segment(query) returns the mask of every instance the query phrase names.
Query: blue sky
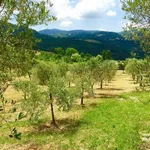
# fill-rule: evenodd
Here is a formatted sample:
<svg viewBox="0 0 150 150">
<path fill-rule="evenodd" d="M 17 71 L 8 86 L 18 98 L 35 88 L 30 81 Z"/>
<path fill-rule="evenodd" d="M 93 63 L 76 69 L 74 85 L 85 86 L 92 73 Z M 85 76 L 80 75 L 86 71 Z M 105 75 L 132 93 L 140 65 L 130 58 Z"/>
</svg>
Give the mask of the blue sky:
<svg viewBox="0 0 150 150">
<path fill-rule="evenodd" d="M 57 20 L 53 22 L 48 23 L 48 26 L 42 25 L 34 27 L 34 29 L 38 30 L 47 29 L 51 29 L 55 28 L 65 30 L 74 30 L 78 29 L 89 30 L 99 30 L 110 31 L 119 32 L 123 30 L 122 28 L 122 24 L 124 13 L 121 8 L 121 5 L 120 0 L 51 0 L 52 4 L 53 2 L 53 6 L 54 7 L 50 8 L 51 12 L 51 14 L 57 17 Z"/>
</svg>

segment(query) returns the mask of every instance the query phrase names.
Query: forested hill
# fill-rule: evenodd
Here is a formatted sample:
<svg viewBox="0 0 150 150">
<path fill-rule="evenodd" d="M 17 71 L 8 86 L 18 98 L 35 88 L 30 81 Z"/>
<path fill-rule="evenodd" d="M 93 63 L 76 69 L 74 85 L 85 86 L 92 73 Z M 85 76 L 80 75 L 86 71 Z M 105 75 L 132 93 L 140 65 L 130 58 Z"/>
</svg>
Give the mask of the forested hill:
<svg viewBox="0 0 150 150">
<path fill-rule="evenodd" d="M 99 31 L 95 30 L 72 30 L 68 31 L 56 29 L 46 29 L 44 30 L 39 31 L 39 33 L 49 35 L 55 37 L 60 37 L 60 38 L 64 37 L 68 38 L 67 37 L 85 38 L 90 37 L 88 38 L 93 38 L 102 39 L 100 40 L 105 39 L 103 40 L 118 38 L 123 39 L 123 37 L 121 36 L 122 35 L 114 32 Z"/>
<path fill-rule="evenodd" d="M 124 59 L 131 56 L 130 55 L 131 51 L 135 53 L 137 53 L 137 57 L 139 57 L 143 56 L 143 54 L 138 45 L 136 44 L 132 41 L 126 40 L 121 34 L 113 32 L 97 31 L 93 31 L 75 30 L 69 31 L 54 29 L 48 29 L 37 32 L 35 32 L 35 36 L 39 39 L 41 39 L 41 43 L 38 44 L 36 48 L 41 50 L 48 51 L 53 51 L 54 48 L 58 47 L 62 47 L 65 49 L 69 47 L 71 47 L 76 48 L 79 52 L 88 53 L 94 55 L 100 54 L 103 50 L 110 50 L 112 53 L 114 59 L 120 59 L 118 60 Z"/>
</svg>

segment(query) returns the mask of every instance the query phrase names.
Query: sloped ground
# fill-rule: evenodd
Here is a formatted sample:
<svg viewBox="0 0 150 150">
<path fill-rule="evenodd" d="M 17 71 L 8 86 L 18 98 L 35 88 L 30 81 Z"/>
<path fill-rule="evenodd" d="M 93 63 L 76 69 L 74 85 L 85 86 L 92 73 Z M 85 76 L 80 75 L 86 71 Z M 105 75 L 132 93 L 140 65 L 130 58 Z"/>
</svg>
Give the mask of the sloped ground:
<svg viewBox="0 0 150 150">
<path fill-rule="evenodd" d="M 11 127 L 17 127 L 17 129 L 23 133 L 21 141 L 10 139 L 7 135 L 9 131 L 6 126 L 0 128 L 0 149 L 11 150 L 28 150 L 32 149 L 37 150 L 101 150 L 140 150 L 138 149 L 146 150 L 150 149 L 149 143 L 150 123 L 150 105 L 146 104 L 147 101 L 150 100 L 150 96 L 149 92 L 130 92 L 135 90 L 138 85 L 134 84 L 130 76 L 125 73 L 124 75 L 122 71 L 118 71 L 115 79 L 101 90 L 97 84 L 96 89 L 96 98 L 85 98 L 85 105 L 83 108 L 76 104 L 70 112 L 60 112 L 55 108 L 57 123 L 60 128 L 56 128 L 50 125 L 50 121 L 51 119 L 49 109 L 46 116 L 41 116 L 39 125 L 31 125 L 30 122 L 25 120 L 13 123 L 10 123 Z M 14 99 L 18 101 L 20 96 L 23 95 L 19 92 L 17 92 L 10 86 L 4 95 L 10 100 Z M 119 99 L 122 98 L 122 101 Z"/>
</svg>

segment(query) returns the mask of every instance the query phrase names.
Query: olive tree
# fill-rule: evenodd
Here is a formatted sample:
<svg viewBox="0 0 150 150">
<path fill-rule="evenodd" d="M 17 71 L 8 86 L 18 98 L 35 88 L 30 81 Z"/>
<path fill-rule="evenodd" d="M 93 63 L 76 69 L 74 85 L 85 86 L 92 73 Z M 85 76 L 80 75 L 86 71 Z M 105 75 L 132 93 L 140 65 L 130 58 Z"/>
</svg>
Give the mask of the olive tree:
<svg viewBox="0 0 150 150">
<path fill-rule="evenodd" d="M 81 105 L 85 104 L 84 103 L 84 93 L 87 92 L 91 93 L 91 88 L 92 80 L 89 80 L 89 70 L 88 66 L 86 62 L 81 62 L 73 64 L 74 81 L 75 86 L 77 94 L 78 94 L 81 100 Z"/>
<path fill-rule="evenodd" d="M 148 0 L 120 0 L 122 5 L 122 9 L 126 12 L 125 18 L 126 22 L 128 22 L 125 27 L 125 30 L 129 38 L 138 41 L 136 40 L 140 41 L 141 46 L 144 51 L 149 51 L 150 49 L 150 10 L 149 12 L 150 5 L 150 1 Z"/>
<path fill-rule="evenodd" d="M 68 84 L 69 89 L 74 82 L 75 78 L 74 65 L 72 64 L 68 64 L 68 70 L 66 76 L 66 77 Z"/>
<path fill-rule="evenodd" d="M 96 56 L 96 58 L 94 57 L 92 58 L 87 62 L 88 64 L 88 69 L 89 73 L 88 76 L 88 80 L 91 81 L 91 91 L 92 89 L 91 93 L 92 91 L 92 96 L 94 96 L 94 84 L 97 82 L 94 77 L 95 77 L 94 73 L 95 75 L 95 70 L 96 70 L 100 61 L 99 60 Z"/>
<path fill-rule="evenodd" d="M 5 99 L 4 94 L 10 84 L 10 83 L 13 79 L 11 75 L 10 77 L 10 74 L 1 72 L 0 75 L 0 98 L 1 102 L 0 107 L 0 111 L 4 111 L 5 113 Z"/>
<path fill-rule="evenodd" d="M 149 12 L 150 5 L 150 1 L 148 0 L 128 0 L 120 0 L 122 4 L 122 9 L 126 12 L 125 19 L 129 22 L 125 27 L 126 34 L 129 39 L 132 39 L 139 42 L 141 46 L 142 50 L 143 50 L 149 54 L 150 48 L 150 10 Z M 144 66 L 147 70 L 144 74 L 142 73 L 141 72 L 145 68 L 141 68 L 141 70 L 138 66 L 138 73 L 139 71 L 141 73 L 139 75 L 142 81 L 140 84 L 141 86 L 143 81 L 144 76 L 149 76 L 149 71 L 148 67 L 145 67 L 148 65 Z M 147 59 L 145 64 L 147 64 L 149 63 L 149 59 L 148 61 Z M 142 63 L 138 61 L 138 65 L 140 63 Z M 149 82 L 149 80 L 146 81 Z M 131 63 L 130 64 L 131 66 Z"/>
<path fill-rule="evenodd" d="M 140 60 L 134 58 L 132 59 L 128 59 L 126 60 L 126 64 L 125 68 L 126 72 L 132 75 L 133 80 L 135 80 L 137 84 L 138 82 L 140 86 L 143 87 L 145 86 L 144 82 L 147 81 L 144 79 L 149 79 L 146 77 L 149 77 L 149 61 L 147 59 L 143 60 L 142 59 Z"/>
<path fill-rule="evenodd" d="M 34 121 L 38 121 L 38 117 L 43 114 L 43 112 L 46 108 L 47 104 L 46 106 L 46 98 L 47 98 L 44 92 L 36 83 L 37 82 L 29 81 L 15 81 L 13 84 L 14 88 L 18 91 L 22 91 L 23 93 L 23 98 L 21 99 L 21 103 L 22 109 L 25 113 L 26 111 L 26 116 L 29 116 L 29 119 L 34 122 Z"/>
<path fill-rule="evenodd" d="M 104 82 L 107 81 L 111 81 L 116 74 L 118 67 L 117 63 L 114 61 L 110 60 L 106 60 L 101 62 L 100 62 L 96 68 L 94 72 L 94 76 L 95 80 L 99 82 L 100 83 L 100 87 L 102 90 Z"/>
<path fill-rule="evenodd" d="M 68 88 L 68 85 L 67 85 L 65 76 L 62 76 L 62 69 L 64 69 L 57 64 L 53 62 L 46 63 L 42 62 L 40 62 L 36 67 L 34 71 L 34 77 L 38 83 L 38 84 L 43 86 L 43 89 L 45 86 L 45 92 L 47 93 L 48 99 L 48 103 L 50 104 L 52 120 L 52 124 L 56 126 L 56 124 L 54 112 L 54 106 L 55 104 L 58 106 L 59 110 L 66 111 L 67 111 L 71 108 L 73 100 L 74 100 L 74 93 L 73 89 Z"/>
<path fill-rule="evenodd" d="M 106 63 L 107 63 L 106 68 L 107 71 L 106 76 L 106 81 L 111 82 L 109 81 L 113 81 L 112 80 L 115 76 L 117 72 L 118 68 L 118 64 L 117 61 L 111 60 L 107 60 Z"/>
<path fill-rule="evenodd" d="M 132 75 L 132 79 L 135 80 L 140 70 L 141 70 L 138 66 L 138 60 L 135 58 L 131 59 L 126 59 L 126 63 L 125 61 L 126 64 L 125 68 L 126 72 Z"/>
<path fill-rule="evenodd" d="M 39 2 L 31 0 L 32 1 L 14 0 L 9 0 L 7 1 L 2 1 L 1 6 L 0 17 L 1 15 L 0 22 L 0 37 L 1 35 L 0 44 L 0 60 L 1 68 L 6 71 L 8 69 L 9 71 L 14 70 L 19 74 L 23 75 L 30 70 L 31 67 L 33 62 L 34 55 L 33 48 L 38 41 L 34 38 L 34 31 L 30 29 L 30 27 L 41 24 L 46 23 L 51 20 L 56 19 L 55 18 L 49 15 L 49 10 L 47 9 L 48 3 L 50 8 L 52 4 L 45 1 L 39 1 Z M 10 23 L 11 21 L 15 22 L 15 26 Z"/>
<path fill-rule="evenodd" d="M 34 38 L 34 34 L 33 30 L 30 29 L 30 27 L 38 25 L 47 23 L 49 21 L 55 20 L 55 18 L 54 17 L 50 15 L 50 9 L 49 9 L 52 5 L 49 0 L 44 1 L 40 0 L 41 1 L 27 0 L 1 0 L 0 3 L 0 57 L 0 74 L 4 74 L 0 76 L 0 81 L 2 81 L 3 79 L 3 82 L 0 82 L 0 90 L 2 94 L 5 91 L 12 81 L 13 80 L 9 78 L 17 75 L 21 76 L 22 75 L 29 74 L 29 71 L 34 63 L 34 53 L 33 48 L 36 44 L 38 41 Z M 17 136 L 17 132 L 15 128 L 13 131 L 14 131 L 12 136 L 15 137 Z M 14 21 L 15 25 L 10 24 Z M 3 100 L 3 96 L 0 100 L 4 101 Z M 4 77 L 5 79 L 5 83 L 4 83 Z M 2 117 L 1 114 L 0 117 Z"/>
<path fill-rule="evenodd" d="M 106 76 L 106 63 L 105 62 L 101 62 L 101 64 L 100 62 L 94 71 L 94 77 L 96 81 L 97 79 L 97 82 L 99 82 L 101 90 L 103 88 L 103 84 Z"/>
</svg>

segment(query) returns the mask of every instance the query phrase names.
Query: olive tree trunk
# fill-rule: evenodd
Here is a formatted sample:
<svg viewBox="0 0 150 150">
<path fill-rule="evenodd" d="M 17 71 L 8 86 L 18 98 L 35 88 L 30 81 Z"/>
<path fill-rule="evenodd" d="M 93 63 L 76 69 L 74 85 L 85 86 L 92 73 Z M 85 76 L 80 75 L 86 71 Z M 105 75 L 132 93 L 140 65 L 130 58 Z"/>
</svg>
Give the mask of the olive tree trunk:
<svg viewBox="0 0 150 150">
<path fill-rule="evenodd" d="M 81 99 L 81 105 L 84 105 L 84 98 L 82 94 Z"/>
<path fill-rule="evenodd" d="M 50 94 L 50 99 L 51 103 L 50 101 L 51 112 L 52 120 L 51 125 L 52 123 L 55 127 L 56 126 L 55 115 L 54 114 L 53 101 L 52 94 Z"/>
<path fill-rule="evenodd" d="M 103 80 L 101 80 L 100 85 L 100 89 L 104 88 L 103 87 Z"/>
</svg>

